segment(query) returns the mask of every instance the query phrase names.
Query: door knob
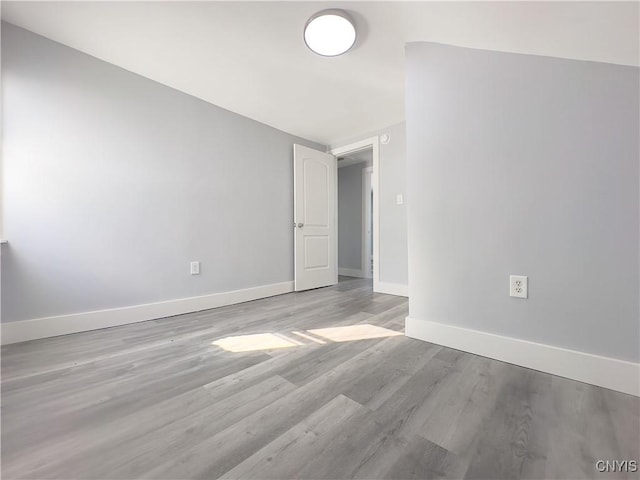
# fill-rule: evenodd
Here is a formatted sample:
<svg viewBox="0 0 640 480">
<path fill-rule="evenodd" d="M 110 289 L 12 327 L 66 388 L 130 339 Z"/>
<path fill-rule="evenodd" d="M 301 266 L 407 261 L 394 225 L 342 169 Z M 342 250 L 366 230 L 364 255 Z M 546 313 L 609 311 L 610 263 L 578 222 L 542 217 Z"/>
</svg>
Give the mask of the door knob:
<svg viewBox="0 0 640 480">
<path fill-rule="evenodd" d="M 304 225 L 304 223 L 298 223 L 297 226 L 298 228 L 302 228 Z"/>
</svg>

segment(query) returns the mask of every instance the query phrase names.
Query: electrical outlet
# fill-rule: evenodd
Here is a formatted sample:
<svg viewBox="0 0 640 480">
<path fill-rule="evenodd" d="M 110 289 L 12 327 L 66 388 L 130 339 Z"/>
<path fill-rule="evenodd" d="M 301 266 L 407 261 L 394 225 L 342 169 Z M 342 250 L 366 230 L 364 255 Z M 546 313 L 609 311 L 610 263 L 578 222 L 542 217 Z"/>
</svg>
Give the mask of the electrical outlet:
<svg viewBox="0 0 640 480">
<path fill-rule="evenodd" d="M 522 276 L 510 275 L 510 296 L 518 298 L 528 298 L 528 276 Z"/>
<path fill-rule="evenodd" d="M 200 262 L 198 261 L 192 261 L 190 264 L 190 271 L 191 275 L 199 275 L 200 273 Z"/>
</svg>

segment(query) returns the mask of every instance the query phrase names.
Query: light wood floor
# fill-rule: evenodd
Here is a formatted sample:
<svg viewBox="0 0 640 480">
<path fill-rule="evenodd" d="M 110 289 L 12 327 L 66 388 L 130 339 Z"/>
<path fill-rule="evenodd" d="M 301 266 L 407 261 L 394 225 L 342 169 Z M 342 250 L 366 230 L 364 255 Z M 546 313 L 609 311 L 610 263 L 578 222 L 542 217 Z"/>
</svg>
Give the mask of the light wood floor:
<svg viewBox="0 0 640 480">
<path fill-rule="evenodd" d="M 172 318 L 2 347 L 2 478 L 117 478 L 312 478 L 316 479 L 439 478 L 606 478 L 595 469 L 596 460 L 639 460 L 640 406 L 638 398 L 396 335 L 371 339 L 358 339 L 372 334 L 402 332 L 408 304 L 405 298 L 372 293 L 367 280 L 344 279 L 335 287 L 281 296 Z M 269 333 L 273 335 L 222 341 L 225 348 L 259 348 L 252 351 L 232 352 L 212 343 L 228 337 Z M 318 332 L 314 329 L 368 324 L 379 328 L 359 327 Z M 292 347 L 262 350 L 271 341 Z M 638 473 L 615 474 L 608 478 L 637 478 Z"/>
</svg>

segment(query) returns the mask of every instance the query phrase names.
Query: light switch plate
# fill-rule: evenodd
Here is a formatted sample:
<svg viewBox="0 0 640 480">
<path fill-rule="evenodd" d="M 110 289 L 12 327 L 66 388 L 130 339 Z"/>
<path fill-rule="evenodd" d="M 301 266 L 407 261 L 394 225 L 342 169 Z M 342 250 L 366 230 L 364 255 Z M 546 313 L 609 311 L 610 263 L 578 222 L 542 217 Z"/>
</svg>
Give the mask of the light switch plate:
<svg viewBox="0 0 640 480">
<path fill-rule="evenodd" d="M 190 271 L 191 275 L 199 275 L 200 273 L 200 262 L 198 261 L 192 261 L 190 264 Z"/>
<path fill-rule="evenodd" d="M 397 194 L 396 197 L 396 204 L 399 205 L 403 205 L 404 203 L 404 201 L 403 194 Z"/>
</svg>

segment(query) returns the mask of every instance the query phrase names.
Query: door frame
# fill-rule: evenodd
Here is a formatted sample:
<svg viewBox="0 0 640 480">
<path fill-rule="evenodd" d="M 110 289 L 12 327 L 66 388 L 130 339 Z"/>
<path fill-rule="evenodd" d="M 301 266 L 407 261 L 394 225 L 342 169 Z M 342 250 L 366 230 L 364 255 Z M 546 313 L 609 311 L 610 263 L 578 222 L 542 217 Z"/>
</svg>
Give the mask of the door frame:
<svg viewBox="0 0 640 480">
<path fill-rule="evenodd" d="M 364 278 L 372 278 L 373 273 L 369 267 L 372 263 L 373 257 L 372 247 L 373 241 L 373 231 L 370 236 L 367 232 L 368 230 L 369 222 L 373 223 L 372 192 L 373 167 L 366 167 L 362 169 L 362 230 L 362 257 L 361 261 L 362 265 L 362 273 Z"/>
<path fill-rule="evenodd" d="M 328 152 L 337 157 L 354 153 L 371 148 L 372 149 L 373 169 L 371 177 L 373 194 L 373 211 L 372 215 L 373 225 L 373 292 L 379 292 L 379 231 L 380 227 L 379 222 L 379 174 L 380 170 L 379 147 L 379 136 L 374 136 L 340 147 L 333 148 Z M 338 212 L 337 213 L 338 204 L 336 199 L 336 225 Z M 338 268 L 338 261 L 336 257 L 336 272 Z M 336 252 L 337 250 L 337 239 L 338 235 L 336 235 Z M 336 163 L 336 169 L 338 168 Z"/>
</svg>

